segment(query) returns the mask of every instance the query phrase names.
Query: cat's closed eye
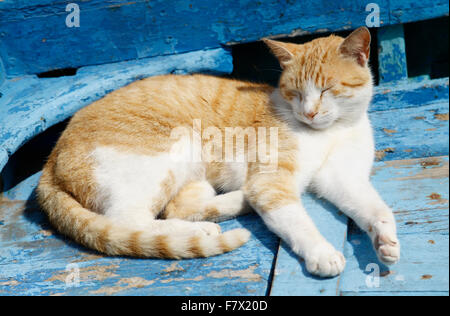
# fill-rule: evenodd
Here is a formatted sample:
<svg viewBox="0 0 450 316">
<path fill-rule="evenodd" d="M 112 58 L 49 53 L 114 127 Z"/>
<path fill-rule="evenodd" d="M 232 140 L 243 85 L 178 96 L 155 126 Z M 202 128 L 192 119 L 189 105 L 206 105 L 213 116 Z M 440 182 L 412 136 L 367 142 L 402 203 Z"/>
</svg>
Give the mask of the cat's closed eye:
<svg viewBox="0 0 450 316">
<path fill-rule="evenodd" d="M 327 87 L 323 89 L 322 88 L 321 94 L 321 98 L 323 96 L 325 92 L 330 91 L 328 90 L 332 89 L 332 86 L 328 86 L 330 87 Z"/>
<path fill-rule="evenodd" d="M 303 99 L 303 95 L 300 91 L 296 90 L 292 90 L 292 95 L 293 93 L 296 97 L 297 95 L 298 100 L 301 102 Z"/>
</svg>

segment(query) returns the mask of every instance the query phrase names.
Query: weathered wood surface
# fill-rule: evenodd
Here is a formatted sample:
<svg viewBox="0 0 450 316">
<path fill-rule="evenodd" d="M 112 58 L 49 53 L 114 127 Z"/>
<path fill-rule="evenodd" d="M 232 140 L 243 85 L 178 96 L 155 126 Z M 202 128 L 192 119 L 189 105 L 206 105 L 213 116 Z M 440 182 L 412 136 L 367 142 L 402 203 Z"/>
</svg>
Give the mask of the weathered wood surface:
<svg viewBox="0 0 450 316">
<path fill-rule="evenodd" d="M 407 80 L 390 84 L 382 84 L 374 88 L 374 97 L 369 109 L 370 112 L 389 110 L 404 108 L 418 107 L 423 105 L 438 102 L 444 103 L 449 101 L 449 78 L 442 78 L 433 80 L 413 81 Z"/>
<path fill-rule="evenodd" d="M 223 231 L 242 226 L 252 231 L 251 240 L 243 247 L 230 253 L 211 258 L 176 261 L 177 260 L 149 260 L 116 257 L 112 258 L 105 257 L 79 246 L 55 233 L 34 201 L 32 191 L 38 180 L 40 174 L 36 174 L 6 193 L 0 203 L 0 295 L 118 295 L 266 295 L 268 288 L 268 281 L 274 256 L 278 246 L 278 238 L 267 231 L 261 220 L 254 215 L 246 216 L 221 224 Z M 80 286 L 67 286 L 65 281 L 70 277 L 74 265 L 79 268 Z"/>
<path fill-rule="evenodd" d="M 448 100 L 444 102 L 433 102 L 420 107 L 399 109 L 373 112 L 369 115 L 373 126 L 378 158 L 393 159 L 400 159 L 447 155 L 449 150 L 448 137 L 449 124 L 448 119 L 449 111 Z"/>
<path fill-rule="evenodd" d="M 110 1 L 94 0 L 77 2 L 80 8 L 80 27 L 66 27 L 65 21 L 68 14 L 65 10 L 68 1 L 57 0 L 31 1 L 2 0 L 0 4 L 0 55 L 9 78 L 63 68 L 108 63 L 125 60 L 177 53 L 208 48 L 218 48 L 224 44 L 255 41 L 267 36 L 289 36 L 352 29 L 365 24 L 368 13 L 366 9 L 367 2 L 354 0 L 348 1 L 318 0 L 298 1 L 250 0 L 230 1 L 174 0 L 136 1 L 116 0 Z M 419 2 L 411 0 L 381 0 L 376 2 L 380 9 L 380 25 L 397 24 L 448 15 L 449 9 L 448 1 L 440 0 L 424 0 Z M 107 37 L 101 30 L 108 30 Z"/>
<path fill-rule="evenodd" d="M 370 240 L 357 229 L 351 229 L 344 253 L 348 262 L 346 269 L 341 277 L 340 290 L 343 295 L 359 292 L 402 292 L 407 293 L 416 292 L 448 292 L 449 286 L 449 241 L 448 237 L 449 229 L 448 178 L 449 174 L 448 156 L 418 159 L 382 162 L 376 165 L 373 177 L 375 186 L 395 212 L 397 221 L 399 238 L 402 248 L 402 256 L 400 262 L 390 269 L 380 264 L 381 276 L 379 286 L 367 286 L 366 280 L 371 278 L 373 271 L 366 269 L 368 264 L 377 262 L 373 251 L 370 251 Z"/>
<path fill-rule="evenodd" d="M 0 136 L 0 171 L 6 163 L 4 151 L 10 156 L 24 143 L 31 138 L 51 126 L 68 118 L 81 108 L 104 96 L 104 95 L 133 81 L 150 76 L 169 73 L 211 72 L 221 74 L 231 73 L 233 67 L 231 53 L 223 48 L 199 51 L 176 55 L 156 57 L 145 59 L 104 65 L 85 67 L 79 70 L 75 76 L 55 78 L 39 78 L 32 76 L 8 80 L 0 87 Z"/>
<path fill-rule="evenodd" d="M 368 237 L 351 223 L 347 237 L 347 225 L 342 225 L 345 221 L 336 209 L 325 202 L 319 201 L 305 203 L 308 211 L 318 225 L 319 229 L 324 228 L 323 233 L 334 246 L 343 251 L 347 261 L 347 265 L 342 276 L 326 280 L 313 277 L 307 273 L 303 266 L 298 265 L 298 259 L 283 247 L 278 252 L 274 277 L 270 295 L 360 295 L 396 295 L 408 295 L 416 291 L 430 295 L 437 293 L 448 295 L 449 281 L 449 268 L 448 237 L 449 227 L 448 174 L 448 157 L 437 157 L 379 162 L 375 164 L 372 181 L 382 197 L 395 212 L 398 226 L 399 237 L 402 247 L 402 260 L 390 270 L 379 262 Z M 373 263 L 378 265 L 380 273 L 379 284 L 373 283 L 373 272 L 368 265 Z"/>
<path fill-rule="evenodd" d="M 378 46 L 379 68 L 379 79 L 382 83 L 394 81 L 404 80 L 408 79 L 406 56 L 406 51 L 403 26 L 401 23 L 397 25 L 389 26 L 379 29 L 378 34 Z"/>
</svg>

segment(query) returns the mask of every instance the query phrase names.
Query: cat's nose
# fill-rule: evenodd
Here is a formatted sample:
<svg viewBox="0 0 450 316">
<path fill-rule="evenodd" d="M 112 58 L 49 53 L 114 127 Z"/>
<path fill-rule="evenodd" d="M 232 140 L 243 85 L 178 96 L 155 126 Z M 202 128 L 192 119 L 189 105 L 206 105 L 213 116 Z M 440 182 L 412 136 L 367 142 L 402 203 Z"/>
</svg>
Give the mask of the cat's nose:
<svg viewBox="0 0 450 316">
<path fill-rule="evenodd" d="M 311 111 L 313 112 L 309 112 L 305 113 L 305 115 L 308 119 L 313 120 L 313 118 L 319 113 L 316 111 Z"/>
</svg>

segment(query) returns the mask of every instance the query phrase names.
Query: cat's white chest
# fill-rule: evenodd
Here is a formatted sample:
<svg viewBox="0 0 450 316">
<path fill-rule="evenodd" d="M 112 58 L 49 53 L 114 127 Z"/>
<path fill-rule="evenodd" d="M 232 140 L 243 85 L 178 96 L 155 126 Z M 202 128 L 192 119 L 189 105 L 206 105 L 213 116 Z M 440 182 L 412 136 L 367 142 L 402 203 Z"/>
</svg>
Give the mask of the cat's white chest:
<svg viewBox="0 0 450 316">
<path fill-rule="evenodd" d="M 329 129 L 322 131 L 300 130 L 295 134 L 298 140 L 298 169 L 300 185 L 306 187 L 317 172 L 322 169 L 324 165 L 333 164 L 338 168 L 340 167 L 347 168 L 351 165 L 361 165 L 361 168 L 366 172 L 370 169 L 373 160 L 374 148 L 370 123 L 367 117 L 364 117 L 359 123 L 351 127 L 343 128 L 338 127 Z"/>
</svg>

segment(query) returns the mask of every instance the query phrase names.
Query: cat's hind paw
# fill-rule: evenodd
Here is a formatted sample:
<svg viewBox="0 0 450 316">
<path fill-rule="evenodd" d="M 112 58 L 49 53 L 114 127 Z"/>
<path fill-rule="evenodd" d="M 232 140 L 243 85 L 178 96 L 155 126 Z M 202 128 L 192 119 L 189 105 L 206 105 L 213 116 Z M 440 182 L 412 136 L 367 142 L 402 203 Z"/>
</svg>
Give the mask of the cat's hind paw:
<svg viewBox="0 0 450 316">
<path fill-rule="evenodd" d="M 381 262 L 387 265 L 391 265 L 397 263 L 400 258 L 400 244 L 395 232 L 395 230 L 389 222 L 385 221 L 379 221 L 372 226 L 372 234 L 373 244 L 376 251 L 378 257 Z"/>
<path fill-rule="evenodd" d="M 333 277 L 338 275 L 344 270 L 346 262 L 345 258 L 341 252 L 335 250 L 333 246 L 327 243 L 325 243 L 315 247 L 311 252 L 305 256 L 306 267 L 309 273 L 323 277 Z"/>
</svg>

